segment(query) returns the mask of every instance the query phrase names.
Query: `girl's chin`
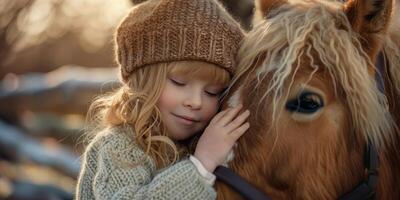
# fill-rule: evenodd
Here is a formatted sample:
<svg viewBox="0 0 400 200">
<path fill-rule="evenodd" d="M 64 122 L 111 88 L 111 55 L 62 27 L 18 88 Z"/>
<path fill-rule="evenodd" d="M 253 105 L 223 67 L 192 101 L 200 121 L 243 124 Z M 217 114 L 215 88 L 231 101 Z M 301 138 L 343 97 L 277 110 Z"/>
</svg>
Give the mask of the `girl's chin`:
<svg viewBox="0 0 400 200">
<path fill-rule="evenodd" d="M 169 138 L 175 141 L 179 141 L 186 140 L 192 138 L 196 135 L 200 134 L 204 131 L 205 127 L 193 127 L 190 129 L 185 129 L 187 130 L 181 129 L 176 129 L 179 127 L 172 127 L 175 129 L 172 131 L 169 130 L 167 126 L 167 134 Z"/>
<path fill-rule="evenodd" d="M 191 135 L 178 135 L 180 136 L 174 135 L 176 136 L 170 136 L 171 139 L 176 141 L 180 141 L 185 140 L 191 137 Z"/>
<path fill-rule="evenodd" d="M 172 140 L 177 141 L 187 140 L 188 139 L 194 136 L 194 134 L 195 136 L 197 132 L 193 133 L 181 133 L 169 134 L 169 136 Z"/>
</svg>

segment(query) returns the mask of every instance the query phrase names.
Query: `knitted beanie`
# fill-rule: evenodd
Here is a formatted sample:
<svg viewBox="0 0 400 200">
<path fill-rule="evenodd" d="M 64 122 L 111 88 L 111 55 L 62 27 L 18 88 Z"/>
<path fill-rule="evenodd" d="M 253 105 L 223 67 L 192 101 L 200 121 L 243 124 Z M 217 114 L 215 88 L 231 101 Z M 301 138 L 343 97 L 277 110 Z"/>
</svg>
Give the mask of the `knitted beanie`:
<svg viewBox="0 0 400 200">
<path fill-rule="evenodd" d="M 126 81 L 133 71 L 138 68 L 151 64 L 176 61 L 191 60 L 203 61 L 215 64 L 225 69 L 232 75 L 235 64 L 235 57 L 241 41 L 243 37 L 243 32 L 239 25 L 223 8 L 216 0 L 149 0 L 134 7 L 127 16 L 123 19 L 116 32 L 116 49 L 117 61 L 121 68 L 122 79 Z"/>
</svg>

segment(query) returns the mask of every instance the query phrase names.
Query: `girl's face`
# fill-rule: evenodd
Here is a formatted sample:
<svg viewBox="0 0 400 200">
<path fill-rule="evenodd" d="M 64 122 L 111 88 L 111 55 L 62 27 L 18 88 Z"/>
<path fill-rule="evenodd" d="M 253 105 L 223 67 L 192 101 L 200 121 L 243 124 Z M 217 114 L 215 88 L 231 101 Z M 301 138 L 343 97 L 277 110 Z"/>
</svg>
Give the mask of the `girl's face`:
<svg viewBox="0 0 400 200">
<path fill-rule="evenodd" d="M 225 86 L 217 83 L 213 83 L 213 77 L 200 77 L 193 75 L 189 77 L 185 75 L 170 73 L 167 78 L 163 90 L 159 99 L 157 105 L 161 113 L 161 117 L 169 137 L 174 140 L 181 140 L 186 139 L 203 130 L 217 112 L 218 110 L 219 97 Z M 203 62 L 197 62 L 189 67 L 207 67 L 204 65 L 210 65 L 216 67 L 215 65 Z"/>
</svg>

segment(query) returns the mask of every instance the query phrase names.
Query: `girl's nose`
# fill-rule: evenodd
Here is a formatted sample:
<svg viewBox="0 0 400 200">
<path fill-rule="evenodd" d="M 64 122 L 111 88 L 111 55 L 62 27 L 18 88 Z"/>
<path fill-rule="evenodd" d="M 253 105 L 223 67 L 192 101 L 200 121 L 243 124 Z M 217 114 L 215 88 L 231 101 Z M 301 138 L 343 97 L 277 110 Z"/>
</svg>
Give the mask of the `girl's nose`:
<svg viewBox="0 0 400 200">
<path fill-rule="evenodd" d="M 190 107 L 192 109 L 200 109 L 202 105 L 202 96 L 201 92 L 195 91 L 191 91 L 193 92 L 188 93 L 183 103 L 184 103 L 184 106 Z"/>
</svg>

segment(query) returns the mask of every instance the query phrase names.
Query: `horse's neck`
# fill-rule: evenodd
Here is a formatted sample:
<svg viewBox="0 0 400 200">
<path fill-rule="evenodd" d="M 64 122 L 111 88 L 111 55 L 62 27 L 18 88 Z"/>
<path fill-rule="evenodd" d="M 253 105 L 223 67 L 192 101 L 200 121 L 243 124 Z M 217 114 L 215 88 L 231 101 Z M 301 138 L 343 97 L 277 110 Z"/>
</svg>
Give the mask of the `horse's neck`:
<svg viewBox="0 0 400 200">
<path fill-rule="evenodd" d="M 387 98 L 389 106 L 389 110 L 396 126 L 393 136 L 387 149 L 385 150 L 383 159 L 385 169 L 382 169 L 380 175 L 381 180 L 378 189 L 379 192 L 384 195 L 393 195 L 387 197 L 383 195 L 381 199 L 400 199 L 400 190 L 398 187 L 400 184 L 400 101 L 399 103 L 400 95 L 400 2 L 397 0 L 397 9 L 395 9 L 394 21 L 389 29 L 389 35 L 385 40 L 384 48 L 386 60 L 385 66 L 383 74 L 385 85 L 385 94 Z"/>
<path fill-rule="evenodd" d="M 380 160 L 380 166 L 378 174 L 379 175 L 377 191 L 378 195 L 378 199 L 400 199 L 400 191 L 399 187 L 400 183 L 400 152 L 399 148 L 400 142 L 399 137 L 395 140 L 392 145 L 389 145 L 387 149 L 384 150 L 383 155 L 381 153 Z"/>
<path fill-rule="evenodd" d="M 396 91 L 396 89 L 391 78 L 386 72 L 385 74 L 385 91 L 389 106 L 389 110 L 393 118 L 394 124 L 395 124 L 393 136 L 390 142 L 384 152 L 384 156 L 381 159 L 386 169 L 382 169 L 383 172 L 388 174 L 381 174 L 382 179 L 385 179 L 381 183 L 379 188 L 382 192 L 382 194 L 390 194 L 395 196 L 397 198 L 380 198 L 383 199 L 400 199 L 400 190 L 398 187 L 400 184 L 400 103 L 399 101 L 400 97 L 400 93 Z M 392 189 L 385 184 L 387 183 L 391 183 Z M 393 80 L 396 81 L 400 81 L 400 80 Z"/>
<path fill-rule="evenodd" d="M 400 75 L 400 51 L 395 50 L 392 45 L 392 49 L 384 47 L 387 59 L 382 73 L 383 75 L 385 86 L 385 93 L 389 106 L 389 111 L 391 114 L 395 125 L 393 137 L 391 137 L 391 140 L 380 159 L 382 167 L 380 170 L 380 179 L 378 187 L 378 193 L 381 194 L 380 199 L 400 199 L 400 190 L 398 187 L 400 184 L 400 101 L 399 103 L 400 95 L 400 89 L 399 91 L 400 81 L 398 75 Z M 390 43 L 400 45 L 400 32 L 396 33 L 391 32 L 391 36 L 385 41 L 387 46 L 389 41 Z M 398 28 L 399 32 L 400 28 Z"/>
</svg>

